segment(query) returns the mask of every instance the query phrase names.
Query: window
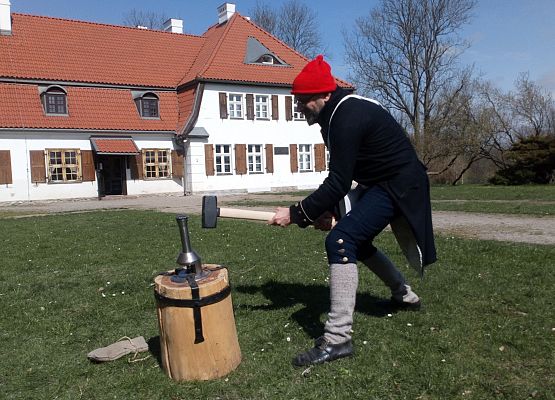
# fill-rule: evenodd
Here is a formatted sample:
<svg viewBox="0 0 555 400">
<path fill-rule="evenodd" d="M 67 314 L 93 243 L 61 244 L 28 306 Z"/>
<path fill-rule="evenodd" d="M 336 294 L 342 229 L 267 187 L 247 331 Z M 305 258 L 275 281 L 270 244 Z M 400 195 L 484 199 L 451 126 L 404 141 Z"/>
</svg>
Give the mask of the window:
<svg viewBox="0 0 555 400">
<path fill-rule="evenodd" d="M 169 178 L 171 174 L 170 161 L 170 150 L 162 149 L 144 149 L 143 152 L 144 178 L 148 179 Z"/>
<path fill-rule="evenodd" d="M 299 147 L 298 153 L 299 167 L 299 171 L 312 171 L 311 152 L 311 147 L 313 147 L 309 144 L 300 144 Z"/>
<path fill-rule="evenodd" d="M 293 108 L 293 118 L 296 120 L 305 120 L 305 116 L 304 115 L 300 110 L 299 112 L 299 107 L 297 102 L 294 102 Z"/>
<path fill-rule="evenodd" d="M 286 63 L 274 54 L 274 53 L 258 40 L 253 37 L 249 37 L 247 40 L 246 53 L 245 51 L 244 63 L 249 64 L 255 63 L 256 64 L 274 65 L 278 66 L 287 65 Z"/>
<path fill-rule="evenodd" d="M 146 93 L 141 96 L 136 98 L 135 100 L 138 112 L 142 118 L 159 118 L 159 98 L 153 93 Z"/>
<path fill-rule="evenodd" d="M 256 95 L 255 98 L 255 113 L 256 119 L 269 119 L 268 112 L 269 96 L 265 95 Z"/>
<path fill-rule="evenodd" d="M 44 110 L 47 115 L 67 115 L 67 95 L 65 91 L 60 87 L 51 87 L 46 90 L 42 95 L 41 99 L 43 104 Z"/>
<path fill-rule="evenodd" d="M 261 56 L 256 60 L 256 63 L 267 64 L 280 64 L 274 56 L 270 54 L 265 54 Z"/>
<path fill-rule="evenodd" d="M 47 149 L 48 171 L 49 181 L 53 183 L 74 182 L 81 181 L 80 160 L 80 151 L 76 149 Z"/>
<path fill-rule="evenodd" d="M 242 97 L 244 97 L 240 94 L 229 94 L 229 102 L 228 100 L 229 114 L 230 118 L 238 119 L 242 119 L 243 117 L 243 110 Z"/>
<path fill-rule="evenodd" d="M 262 149 L 262 145 L 258 144 L 254 145 L 255 144 L 249 144 L 248 147 L 247 159 L 248 161 L 248 170 L 249 174 L 263 173 L 263 165 L 262 161 L 263 157 Z"/>
<path fill-rule="evenodd" d="M 219 175 L 231 174 L 231 145 L 227 144 L 219 144 L 221 145 L 215 144 L 215 156 L 216 174 Z"/>
</svg>

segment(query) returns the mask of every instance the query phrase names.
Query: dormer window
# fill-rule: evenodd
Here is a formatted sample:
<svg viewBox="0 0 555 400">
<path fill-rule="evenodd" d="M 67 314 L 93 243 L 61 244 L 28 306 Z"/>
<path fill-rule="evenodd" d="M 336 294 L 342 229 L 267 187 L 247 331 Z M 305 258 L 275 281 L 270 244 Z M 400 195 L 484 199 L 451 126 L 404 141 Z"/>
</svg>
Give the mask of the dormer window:
<svg viewBox="0 0 555 400">
<path fill-rule="evenodd" d="M 135 95 L 134 97 L 137 109 L 139 113 L 142 118 L 159 118 L 159 99 L 157 95 L 151 92 L 143 92 Z"/>
<path fill-rule="evenodd" d="M 260 64 L 276 66 L 287 66 L 287 63 L 281 59 L 273 52 L 260 42 L 252 36 L 247 39 L 247 49 L 244 60 L 244 64 Z"/>
<path fill-rule="evenodd" d="M 255 62 L 257 63 L 268 64 L 279 64 L 279 63 L 275 57 L 270 54 L 265 54 L 258 58 L 259 59 Z"/>
<path fill-rule="evenodd" d="M 67 106 L 67 94 L 65 90 L 61 87 L 57 86 L 52 86 L 47 88 L 44 88 L 41 94 L 41 101 L 43 105 L 44 112 L 48 115 L 68 115 Z"/>
</svg>

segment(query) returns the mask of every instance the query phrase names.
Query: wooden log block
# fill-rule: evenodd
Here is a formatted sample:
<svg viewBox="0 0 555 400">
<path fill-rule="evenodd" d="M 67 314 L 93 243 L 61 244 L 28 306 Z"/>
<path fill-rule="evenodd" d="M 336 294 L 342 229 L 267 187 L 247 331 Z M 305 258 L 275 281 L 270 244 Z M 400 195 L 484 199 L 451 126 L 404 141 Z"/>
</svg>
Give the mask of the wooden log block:
<svg viewBox="0 0 555 400">
<path fill-rule="evenodd" d="M 176 283 L 171 280 L 171 275 L 160 275 L 155 278 L 155 295 L 157 299 L 157 310 L 160 333 L 160 343 L 163 368 L 170 378 L 177 381 L 186 380 L 207 380 L 225 376 L 239 365 L 241 357 L 229 288 L 228 270 L 215 264 L 203 264 L 203 269 L 209 272 L 197 282 L 199 291 L 200 303 L 207 299 L 210 304 L 197 307 L 200 312 L 203 341 L 199 341 L 198 331 L 195 331 L 195 319 L 194 294 L 188 282 Z"/>
</svg>

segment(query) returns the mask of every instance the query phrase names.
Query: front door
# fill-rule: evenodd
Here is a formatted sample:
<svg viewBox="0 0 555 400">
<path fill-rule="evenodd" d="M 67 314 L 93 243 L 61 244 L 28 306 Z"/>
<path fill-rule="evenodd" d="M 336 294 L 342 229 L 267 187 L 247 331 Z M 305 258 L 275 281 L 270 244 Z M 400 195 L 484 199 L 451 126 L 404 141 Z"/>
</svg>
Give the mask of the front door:
<svg viewBox="0 0 555 400">
<path fill-rule="evenodd" d="M 108 156 L 99 156 L 97 166 L 102 179 L 99 180 L 99 193 L 103 193 L 105 195 L 123 195 L 127 194 L 126 185 L 126 156 L 106 155 Z"/>
</svg>

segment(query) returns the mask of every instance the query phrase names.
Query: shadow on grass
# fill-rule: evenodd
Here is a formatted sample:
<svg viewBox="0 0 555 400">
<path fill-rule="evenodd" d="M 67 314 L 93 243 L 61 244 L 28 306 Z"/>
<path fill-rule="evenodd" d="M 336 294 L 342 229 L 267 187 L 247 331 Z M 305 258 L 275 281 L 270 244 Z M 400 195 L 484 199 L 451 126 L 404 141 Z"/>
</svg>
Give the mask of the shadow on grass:
<svg viewBox="0 0 555 400">
<path fill-rule="evenodd" d="M 303 308 L 294 312 L 291 316 L 303 329 L 307 334 L 314 338 L 320 336 L 323 332 L 324 325 L 320 320 L 321 315 L 329 312 L 329 287 L 322 285 L 305 285 L 271 281 L 262 285 L 242 285 L 234 287 L 237 292 L 248 294 L 261 294 L 271 303 L 260 305 L 238 305 L 237 309 L 243 309 L 267 311 L 290 308 L 302 303 Z M 374 317 L 385 317 L 391 310 L 387 309 L 385 300 L 367 293 L 357 293 L 355 311 Z"/>
<path fill-rule="evenodd" d="M 151 354 L 157 361 L 161 369 L 162 367 L 161 351 L 160 340 L 160 336 L 155 336 L 150 338 L 147 342 L 149 350 Z"/>
</svg>

